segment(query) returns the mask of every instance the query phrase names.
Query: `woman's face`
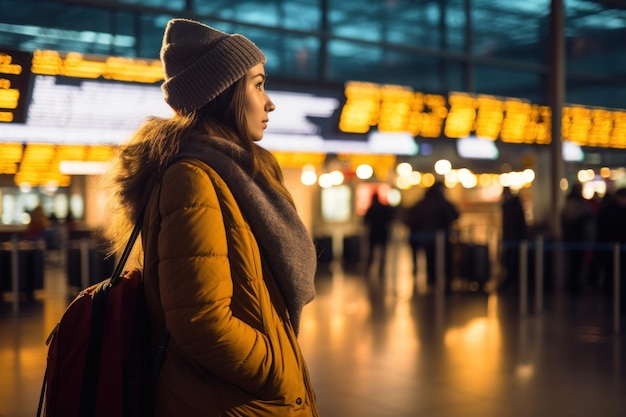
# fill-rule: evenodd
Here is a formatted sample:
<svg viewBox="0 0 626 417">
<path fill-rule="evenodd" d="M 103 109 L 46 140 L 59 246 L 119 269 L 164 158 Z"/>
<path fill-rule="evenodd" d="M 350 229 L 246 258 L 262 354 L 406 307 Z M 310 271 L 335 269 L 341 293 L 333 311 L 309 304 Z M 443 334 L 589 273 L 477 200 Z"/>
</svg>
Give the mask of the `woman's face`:
<svg viewBox="0 0 626 417">
<path fill-rule="evenodd" d="M 244 112 L 248 132 L 254 141 L 258 141 L 263 138 L 263 134 L 269 120 L 268 114 L 275 109 L 275 105 L 270 99 L 265 89 L 265 82 L 266 76 L 263 64 L 258 64 L 248 70 L 245 76 L 246 90 L 245 89 Z"/>
</svg>

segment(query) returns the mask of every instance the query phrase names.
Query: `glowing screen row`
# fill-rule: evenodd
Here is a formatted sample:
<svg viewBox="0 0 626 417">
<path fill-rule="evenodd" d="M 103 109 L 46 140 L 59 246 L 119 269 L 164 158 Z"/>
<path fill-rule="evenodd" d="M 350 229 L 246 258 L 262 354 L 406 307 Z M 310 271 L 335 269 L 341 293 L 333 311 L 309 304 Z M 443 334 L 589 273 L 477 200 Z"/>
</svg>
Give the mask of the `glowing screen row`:
<svg viewBox="0 0 626 417">
<path fill-rule="evenodd" d="M 414 136 L 433 138 L 445 137 L 452 138 L 463 138 L 471 135 L 511 143 L 549 144 L 551 140 L 551 111 L 550 107 L 515 98 L 506 98 L 486 95 L 457 92 L 451 92 L 447 96 L 413 91 L 410 87 L 395 85 L 384 85 L 362 82 L 348 82 L 345 87 L 346 102 L 341 111 L 339 127 L 344 132 L 365 133 L 375 126 L 380 132 L 407 132 Z M 562 138 L 584 146 L 626 148 L 626 110 L 616 110 L 567 105 L 562 110 Z"/>
<path fill-rule="evenodd" d="M 273 93 L 278 109 L 285 117 L 275 117 L 267 132 L 267 145 L 283 151 L 350 152 L 411 154 L 416 152 L 412 138 L 462 138 L 473 136 L 510 143 L 547 144 L 551 142 L 551 107 L 520 99 L 452 91 L 446 95 L 421 92 L 406 86 L 349 81 L 343 87 L 311 90 L 298 85 L 279 86 Z M 13 51 L 0 53 L 0 122 L 5 122 L 0 141 L 51 141 L 113 144 L 122 142 L 144 118 L 153 115 L 166 117 L 172 112 L 163 101 L 159 85 L 164 76 L 158 60 L 86 55 L 39 50 L 32 53 Z M 626 148 L 626 110 L 567 105 L 562 110 L 562 139 L 583 146 L 614 148 Z"/>
</svg>

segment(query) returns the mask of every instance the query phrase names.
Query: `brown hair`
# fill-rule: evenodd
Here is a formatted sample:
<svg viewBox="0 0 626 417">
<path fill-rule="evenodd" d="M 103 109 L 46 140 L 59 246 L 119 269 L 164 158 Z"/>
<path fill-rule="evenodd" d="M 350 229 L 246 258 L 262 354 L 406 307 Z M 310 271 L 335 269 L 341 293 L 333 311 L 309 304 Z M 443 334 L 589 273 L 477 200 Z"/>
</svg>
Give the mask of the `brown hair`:
<svg viewBox="0 0 626 417">
<path fill-rule="evenodd" d="M 156 180 L 180 151 L 182 143 L 195 131 L 230 140 L 250 152 L 252 163 L 252 174 L 254 178 L 259 176 L 279 192 L 294 206 L 293 199 L 284 185 L 282 172 L 275 158 L 270 152 L 256 144 L 248 133 L 244 110 L 245 93 L 246 89 L 244 76 L 198 111 L 188 114 L 176 114 L 170 119 L 151 117 L 133 135 L 127 145 L 121 147 L 110 169 L 104 177 L 104 183 L 112 188 L 111 199 L 113 218 L 107 233 L 110 239 L 110 253 L 122 251 L 140 211 L 147 200 Z"/>
</svg>

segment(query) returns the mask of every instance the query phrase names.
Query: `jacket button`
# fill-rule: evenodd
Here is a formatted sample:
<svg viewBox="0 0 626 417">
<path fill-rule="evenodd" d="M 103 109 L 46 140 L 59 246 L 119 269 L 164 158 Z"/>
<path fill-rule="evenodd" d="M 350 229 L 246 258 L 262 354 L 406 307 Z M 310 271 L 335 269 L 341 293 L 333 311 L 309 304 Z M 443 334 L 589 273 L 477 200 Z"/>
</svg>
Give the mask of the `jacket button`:
<svg viewBox="0 0 626 417">
<path fill-rule="evenodd" d="M 300 405 L 302 404 L 302 400 L 299 396 L 296 400 L 296 404 Z"/>
</svg>

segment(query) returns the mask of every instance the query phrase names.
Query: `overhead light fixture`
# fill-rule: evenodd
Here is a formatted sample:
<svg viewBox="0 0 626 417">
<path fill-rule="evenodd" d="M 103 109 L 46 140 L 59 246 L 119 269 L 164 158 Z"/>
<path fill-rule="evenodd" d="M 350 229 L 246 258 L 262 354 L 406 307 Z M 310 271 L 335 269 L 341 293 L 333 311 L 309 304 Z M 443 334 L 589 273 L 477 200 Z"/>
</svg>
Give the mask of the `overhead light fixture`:
<svg viewBox="0 0 626 417">
<path fill-rule="evenodd" d="M 368 147 L 370 152 L 376 154 L 386 154 L 409 155 L 416 156 L 419 152 L 419 147 L 411 134 L 404 132 L 385 132 L 373 131 L 368 134 Z"/>
<path fill-rule="evenodd" d="M 490 139 L 473 136 L 462 138 L 457 139 L 456 145 L 458 154 L 462 157 L 469 159 L 487 159 L 494 160 L 499 157 L 499 151 L 494 141 Z"/>
<path fill-rule="evenodd" d="M 562 141 L 562 156 L 564 161 L 573 162 L 579 162 L 583 161 L 585 156 L 581 146 L 573 142 L 567 141 Z"/>
<path fill-rule="evenodd" d="M 109 164 L 108 162 L 82 161 L 61 161 L 59 165 L 59 169 L 62 174 L 69 175 L 99 175 L 104 174 Z"/>
</svg>

